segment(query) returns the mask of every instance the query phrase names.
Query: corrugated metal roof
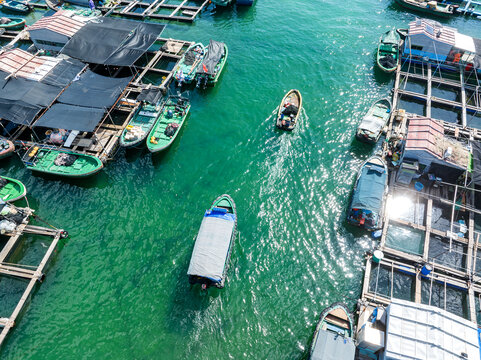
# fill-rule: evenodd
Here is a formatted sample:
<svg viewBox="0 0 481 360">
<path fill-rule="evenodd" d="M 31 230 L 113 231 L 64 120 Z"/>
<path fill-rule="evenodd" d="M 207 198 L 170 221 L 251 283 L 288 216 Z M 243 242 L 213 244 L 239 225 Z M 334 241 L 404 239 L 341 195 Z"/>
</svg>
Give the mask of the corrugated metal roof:
<svg viewBox="0 0 481 360">
<path fill-rule="evenodd" d="M 435 21 L 424 19 L 417 19 L 409 24 L 409 36 L 420 34 L 423 34 L 436 41 L 442 42 L 454 46 L 455 44 L 455 35 L 457 31 L 456 29 L 444 26 L 439 23 Z"/>
<path fill-rule="evenodd" d="M 387 360 L 426 359 L 480 359 L 478 336 L 478 332 L 476 324 L 444 310 L 435 307 L 392 298 L 391 304 L 387 307 L 386 344 L 383 358 Z"/>
<path fill-rule="evenodd" d="M 59 11 L 54 14 L 55 15 L 44 17 L 40 19 L 32 25 L 27 28 L 28 31 L 32 31 L 42 29 L 46 29 L 66 36 L 71 37 L 80 29 L 85 25 L 85 22 L 78 20 L 78 17 L 74 18 L 71 12 L 63 11 Z"/>
<path fill-rule="evenodd" d="M 0 53 L 0 70 L 8 73 L 12 73 L 16 72 L 15 76 L 38 81 L 42 79 L 53 67 L 57 65 L 60 60 L 52 57 L 39 57 L 20 49 L 16 48 L 2 53 Z"/>
<path fill-rule="evenodd" d="M 434 119 L 423 117 L 417 117 L 409 120 L 406 143 L 405 147 L 405 151 L 427 151 L 439 159 L 452 164 L 466 168 L 467 168 L 469 160 L 469 151 L 458 141 L 447 138 L 444 134 L 444 129 L 443 125 Z M 444 159 L 444 154 L 449 146 L 452 150 L 452 154 L 448 159 Z"/>
</svg>

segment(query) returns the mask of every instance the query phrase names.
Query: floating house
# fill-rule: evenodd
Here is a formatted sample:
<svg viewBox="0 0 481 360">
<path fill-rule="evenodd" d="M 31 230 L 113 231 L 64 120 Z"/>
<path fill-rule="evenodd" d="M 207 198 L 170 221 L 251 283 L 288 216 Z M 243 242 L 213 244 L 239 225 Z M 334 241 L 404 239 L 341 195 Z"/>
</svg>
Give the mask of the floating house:
<svg viewBox="0 0 481 360">
<path fill-rule="evenodd" d="M 74 12 L 61 10 L 50 16 L 44 17 L 40 19 L 32 25 L 27 28 L 31 39 L 37 49 L 59 52 L 65 45 L 91 18 L 74 15 Z"/>
<path fill-rule="evenodd" d="M 414 179 L 424 174 L 430 174 L 446 182 L 453 183 L 467 170 L 471 170 L 471 157 L 470 150 L 467 143 L 461 141 L 445 135 L 444 127 L 442 123 L 430 118 L 420 116 L 409 119 L 407 130 L 407 136 L 402 157 L 402 163 L 398 174 L 397 181 L 404 184 L 408 184 Z"/>
<path fill-rule="evenodd" d="M 456 29 L 445 26 L 435 21 L 424 19 L 417 19 L 410 23 L 408 33 L 404 45 L 402 57 L 413 62 L 430 62 L 449 70 L 459 70 L 459 66 L 463 66 L 468 70 L 474 68 L 481 72 L 481 40 L 459 33 Z"/>
<path fill-rule="evenodd" d="M 377 355 L 377 359 L 388 360 L 415 359 L 480 359 L 479 333 L 475 323 L 437 307 L 393 298 L 390 304 L 385 309 L 380 307 L 369 313 L 365 311 L 361 314 L 357 339 L 361 353 L 366 354 Z"/>
</svg>

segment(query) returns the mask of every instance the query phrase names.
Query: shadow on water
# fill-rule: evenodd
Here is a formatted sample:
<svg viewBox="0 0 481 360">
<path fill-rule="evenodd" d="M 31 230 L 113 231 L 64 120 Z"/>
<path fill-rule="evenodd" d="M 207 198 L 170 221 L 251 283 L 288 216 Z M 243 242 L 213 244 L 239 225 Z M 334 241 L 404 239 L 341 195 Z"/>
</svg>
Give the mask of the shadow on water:
<svg viewBox="0 0 481 360">
<path fill-rule="evenodd" d="M 109 183 L 109 177 L 106 172 L 105 168 L 96 174 L 87 177 L 71 178 L 59 176 L 53 174 L 49 174 L 33 172 L 32 173 L 36 178 L 44 180 L 50 182 L 54 181 L 78 187 L 87 189 L 94 188 L 105 188 Z"/>
<path fill-rule="evenodd" d="M 145 147 L 145 142 L 143 141 L 142 143 L 135 147 L 126 148 L 122 150 L 124 154 L 125 159 L 127 163 L 132 163 L 137 161 L 144 155 L 148 152 Z"/>
<path fill-rule="evenodd" d="M 366 143 L 359 140 L 354 136 L 349 148 L 349 152 L 353 155 L 361 159 L 366 159 L 370 156 L 374 155 L 375 151 L 375 146 L 371 144 Z"/>
<path fill-rule="evenodd" d="M 376 59 L 377 47 L 375 53 L 375 54 L 373 59 L 374 63 L 373 73 L 375 82 L 382 85 L 386 85 L 388 84 L 394 80 L 394 73 L 387 73 L 380 69 L 378 65 L 377 64 L 377 57 Z M 385 97 L 392 95 L 389 93 L 384 95 L 387 96 Z"/>
</svg>

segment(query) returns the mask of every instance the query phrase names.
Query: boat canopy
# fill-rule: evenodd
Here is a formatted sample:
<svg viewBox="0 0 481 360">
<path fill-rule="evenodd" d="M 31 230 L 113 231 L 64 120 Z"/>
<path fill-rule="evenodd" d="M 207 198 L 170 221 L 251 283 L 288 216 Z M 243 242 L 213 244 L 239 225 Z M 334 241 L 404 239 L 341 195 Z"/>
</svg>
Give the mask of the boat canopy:
<svg viewBox="0 0 481 360">
<path fill-rule="evenodd" d="M 386 123 L 386 109 L 382 109 L 375 107 L 374 112 L 364 116 L 364 117 L 360 125 L 359 124 L 359 129 L 366 130 L 377 134 L 382 130 Z"/>
<path fill-rule="evenodd" d="M 207 210 L 205 214 L 195 243 L 188 271 L 188 275 L 198 276 L 210 279 L 215 282 L 222 282 L 224 271 L 227 258 L 235 225 L 236 218 L 234 214 L 226 213 L 225 209 L 215 208 L 212 210 Z"/>
<path fill-rule="evenodd" d="M 383 35 L 382 40 L 383 43 L 388 44 L 399 45 L 399 36 L 396 32 L 396 30 L 392 30 L 387 33 Z"/>
<path fill-rule="evenodd" d="M 387 176 L 388 176 L 385 168 L 379 165 L 367 163 L 363 168 L 360 176 L 355 193 L 354 192 L 351 208 L 369 210 L 375 213 L 381 212 Z"/>
<path fill-rule="evenodd" d="M 87 24 L 80 29 L 68 42 L 62 50 L 62 54 L 90 63 L 117 66 L 130 66 L 153 45 L 156 40 L 164 30 L 165 25 L 146 23 L 123 19 L 103 17 Z"/>
<path fill-rule="evenodd" d="M 215 75 L 215 68 L 219 61 L 225 53 L 224 43 L 213 40 L 211 39 L 207 49 L 207 53 L 203 61 L 202 66 L 200 66 L 199 71 L 200 74 Z"/>
<path fill-rule="evenodd" d="M 163 96 L 162 91 L 158 88 L 149 88 L 147 89 L 143 89 L 141 93 L 137 96 L 137 101 L 143 101 L 154 105 L 158 103 Z"/>
<path fill-rule="evenodd" d="M 310 359 L 313 360 L 353 360 L 355 355 L 356 347 L 351 338 L 346 338 L 343 336 L 330 331 L 319 330 L 313 347 Z"/>
</svg>

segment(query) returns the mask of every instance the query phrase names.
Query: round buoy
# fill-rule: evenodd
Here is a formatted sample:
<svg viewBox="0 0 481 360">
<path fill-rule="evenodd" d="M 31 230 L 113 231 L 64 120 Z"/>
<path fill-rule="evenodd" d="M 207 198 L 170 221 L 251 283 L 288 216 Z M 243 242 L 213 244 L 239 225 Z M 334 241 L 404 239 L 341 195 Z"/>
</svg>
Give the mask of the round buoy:
<svg viewBox="0 0 481 360">
<path fill-rule="evenodd" d="M 421 269 L 421 273 L 424 277 L 425 276 L 429 275 L 432 271 L 432 266 L 428 264 L 425 264 Z"/>
<path fill-rule="evenodd" d="M 67 238 L 68 236 L 68 232 L 66 231 L 62 231 L 60 235 L 62 239 L 63 238 Z"/>
<path fill-rule="evenodd" d="M 383 259 L 384 255 L 382 251 L 380 250 L 375 250 L 373 254 L 373 259 L 372 257 L 373 262 L 378 263 Z"/>
</svg>

